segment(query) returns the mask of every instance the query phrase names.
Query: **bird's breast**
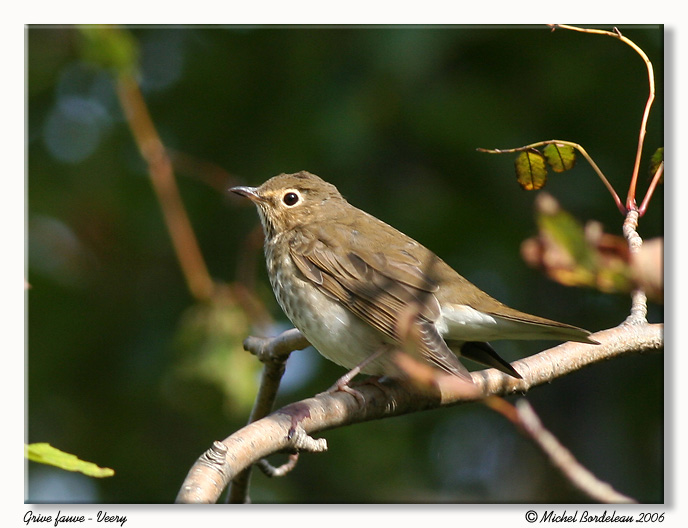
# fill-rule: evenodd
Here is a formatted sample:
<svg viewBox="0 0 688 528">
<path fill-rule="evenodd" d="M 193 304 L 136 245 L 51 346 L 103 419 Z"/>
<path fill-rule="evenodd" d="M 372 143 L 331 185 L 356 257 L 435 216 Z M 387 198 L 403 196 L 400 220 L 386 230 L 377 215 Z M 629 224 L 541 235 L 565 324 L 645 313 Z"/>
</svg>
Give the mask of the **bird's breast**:
<svg viewBox="0 0 688 528">
<path fill-rule="evenodd" d="M 324 357 L 347 368 L 353 368 L 378 349 L 385 341 L 380 333 L 360 319 L 339 302 L 324 293 L 310 281 L 304 277 L 294 263 L 288 251 L 266 245 L 266 259 L 270 281 L 278 303 L 286 315 L 294 325 Z"/>
</svg>

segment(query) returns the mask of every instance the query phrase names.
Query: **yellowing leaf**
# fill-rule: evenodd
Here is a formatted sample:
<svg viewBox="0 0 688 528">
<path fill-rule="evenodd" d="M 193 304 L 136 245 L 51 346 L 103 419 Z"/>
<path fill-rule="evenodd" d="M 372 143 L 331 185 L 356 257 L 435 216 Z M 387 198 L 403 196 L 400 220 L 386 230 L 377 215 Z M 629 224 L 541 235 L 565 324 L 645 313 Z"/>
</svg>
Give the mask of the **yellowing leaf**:
<svg viewBox="0 0 688 528">
<path fill-rule="evenodd" d="M 538 236 L 524 241 L 521 247 L 522 256 L 529 265 L 543 269 L 554 280 L 564 285 L 592 287 L 605 292 L 629 292 L 633 286 L 628 259 L 628 249 L 625 240 L 621 237 L 604 233 L 601 225 L 590 221 L 584 226 L 569 213 L 562 209 L 554 198 L 546 193 L 540 193 L 536 200 L 536 218 L 539 230 Z"/>
<path fill-rule="evenodd" d="M 542 188 L 546 184 L 547 169 L 544 156 L 538 150 L 532 149 L 519 154 L 515 161 L 515 168 L 517 176 L 517 181 L 524 190 L 537 190 Z"/>
<path fill-rule="evenodd" d="M 572 215 L 561 208 L 556 200 L 547 193 L 541 193 L 536 201 L 537 223 L 540 231 L 562 248 L 576 263 L 576 267 L 585 269 L 589 271 L 596 267 L 594 251 L 587 242 L 583 225 Z"/>
<path fill-rule="evenodd" d="M 102 468 L 93 463 L 84 461 L 73 455 L 62 451 L 53 447 L 47 443 L 35 443 L 31 444 L 25 444 L 25 457 L 32 461 L 59 467 L 65 470 L 80 472 L 88 476 L 97 477 L 108 477 L 114 475 L 114 470 L 107 468 Z"/>
<path fill-rule="evenodd" d="M 551 143 L 544 148 L 543 152 L 549 166 L 557 173 L 563 172 L 572 168 L 575 164 L 576 159 L 574 148 L 567 145 L 560 145 Z"/>
</svg>

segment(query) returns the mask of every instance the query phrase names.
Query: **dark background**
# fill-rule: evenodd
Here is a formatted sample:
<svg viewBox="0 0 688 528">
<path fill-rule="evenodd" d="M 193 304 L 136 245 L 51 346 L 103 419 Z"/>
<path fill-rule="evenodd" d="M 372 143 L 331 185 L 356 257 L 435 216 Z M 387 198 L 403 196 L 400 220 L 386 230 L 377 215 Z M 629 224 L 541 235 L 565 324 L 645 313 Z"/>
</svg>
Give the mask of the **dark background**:
<svg viewBox="0 0 688 528">
<path fill-rule="evenodd" d="M 645 65 L 634 51 L 613 39 L 539 27 L 135 27 L 129 28 L 140 53 L 140 83 L 156 126 L 173 157 L 181 193 L 210 273 L 229 292 L 211 303 L 198 303 L 188 292 L 144 164 L 121 112 L 110 73 L 84 60 L 83 35 L 74 27 L 28 27 L 27 234 L 28 243 L 27 442 L 45 442 L 116 471 L 115 477 L 98 480 L 31 463 L 28 467 L 28 502 L 172 503 L 191 465 L 204 450 L 246 423 L 261 365 L 240 347 L 245 334 L 274 334 L 288 325 L 272 297 L 256 242 L 257 216 L 253 208 L 225 191 L 232 184 L 259 184 L 276 173 L 309 170 L 335 184 L 349 201 L 421 241 L 474 283 L 510 306 L 596 331 L 619 324 L 629 312 L 629 296 L 560 286 L 522 262 L 519 243 L 536 232 L 532 205 L 537 193 L 524 193 L 515 182 L 512 156 L 477 153 L 476 148 L 508 148 L 553 138 L 582 143 L 624 199 L 635 156 L 639 126 L 648 91 Z M 370 502 L 586 502 L 507 421 L 483 406 L 474 404 L 327 431 L 328 453 L 304 456 L 288 477 L 271 480 L 256 472 L 251 489 L 252 502 L 309 503 Z M 664 501 L 663 354 L 626 358 L 596 365 L 526 395 L 547 427 L 598 477 L 643 503 Z M 589 165 L 580 159 L 574 170 L 552 178 L 546 189 L 582 221 L 599 220 L 610 233 L 621 234 L 622 217 Z M 278 405 L 305 398 L 330 386 L 344 371 L 311 350 L 292 354 Z M 657 26 L 619 28 L 647 52 L 654 65 L 658 95 L 649 124 L 645 156 L 663 144 L 663 29 Z M 661 187 L 638 229 L 644 239 L 662 235 L 664 210 Z M 238 281 L 261 299 L 272 319 L 249 316 L 234 286 Z M 497 342 L 494 346 L 510 361 L 536 352 L 548 344 Z M 649 321 L 663 321 L 663 307 L 650 304 Z M 641 191 L 647 186 L 647 165 L 641 167 Z"/>
</svg>

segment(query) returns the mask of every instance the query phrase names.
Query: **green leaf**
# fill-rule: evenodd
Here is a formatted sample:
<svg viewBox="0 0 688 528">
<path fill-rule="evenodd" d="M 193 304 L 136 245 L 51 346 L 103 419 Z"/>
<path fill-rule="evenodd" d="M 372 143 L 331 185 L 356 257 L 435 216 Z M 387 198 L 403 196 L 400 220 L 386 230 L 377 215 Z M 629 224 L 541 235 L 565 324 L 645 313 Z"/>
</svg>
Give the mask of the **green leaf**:
<svg viewBox="0 0 688 528">
<path fill-rule="evenodd" d="M 663 147 L 659 147 L 653 154 L 651 158 L 650 163 L 649 170 L 650 176 L 654 176 L 660 165 L 663 161 Z"/>
<path fill-rule="evenodd" d="M 548 163 L 552 170 L 558 173 L 571 169 L 575 164 L 576 160 L 574 147 L 566 145 L 561 145 L 550 143 L 544 148 L 543 152 Z"/>
<path fill-rule="evenodd" d="M 547 170 L 544 156 L 540 152 L 535 149 L 531 149 L 522 153 L 516 158 L 515 165 L 517 180 L 523 189 L 528 190 L 537 190 L 542 188 L 546 184 Z"/>
<path fill-rule="evenodd" d="M 93 463 L 84 461 L 73 455 L 62 451 L 53 447 L 47 443 L 35 443 L 31 444 L 25 444 L 25 458 L 36 462 L 59 467 L 65 470 L 80 472 L 88 476 L 97 477 L 108 477 L 114 475 L 114 470 L 109 468 L 102 468 Z"/>
</svg>

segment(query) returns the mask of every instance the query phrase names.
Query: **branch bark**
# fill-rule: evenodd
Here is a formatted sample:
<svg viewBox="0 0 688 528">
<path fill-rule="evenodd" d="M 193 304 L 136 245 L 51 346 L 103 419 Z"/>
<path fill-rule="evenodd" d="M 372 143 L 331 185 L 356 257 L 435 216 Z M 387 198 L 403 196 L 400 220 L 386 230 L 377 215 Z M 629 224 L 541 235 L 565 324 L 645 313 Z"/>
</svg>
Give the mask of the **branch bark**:
<svg viewBox="0 0 688 528">
<path fill-rule="evenodd" d="M 286 367 L 286 362 L 292 351 L 304 349 L 310 345 L 303 335 L 296 329 L 290 329 L 273 338 L 261 338 L 250 336 L 244 340 L 244 349 L 253 353 L 265 365 L 262 374 L 258 392 L 249 419 L 249 424 L 268 415 L 272 410 L 282 377 Z M 248 492 L 251 474 L 251 466 L 249 466 L 232 479 L 227 501 L 233 503 L 244 503 L 248 501 Z"/>
<path fill-rule="evenodd" d="M 345 392 L 325 393 L 286 406 L 259 420 L 249 424 L 221 442 L 216 441 L 210 449 L 199 458 L 189 472 L 176 498 L 177 503 L 214 503 L 231 480 L 242 471 L 266 456 L 281 451 L 321 451 L 326 449 L 326 440 L 311 438 L 312 434 L 346 425 L 479 400 L 494 395 L 502 396 L 525 392 L 538 385 L 546 383 L 594 363 L 636 353 L 655 352 L 663 349 L 663 324 L 625 324 L 592 335 L 601 344 L 595 345 L 568 342 L 516 362 L 515 366 L 524 378 L 520 380 L 509 377 L 493 368 L 473 373 L 474 391 L 456 390 L 456 385 L 442 378 L 432 391 L 410 391 L 408 386 L 389 380 L 385 381 L 384 385 L 364 383 L 355 387 L 365 397 L 366 405 L 361 406 L 354 397 Z"/>
</svg>

